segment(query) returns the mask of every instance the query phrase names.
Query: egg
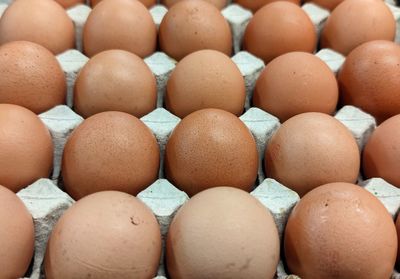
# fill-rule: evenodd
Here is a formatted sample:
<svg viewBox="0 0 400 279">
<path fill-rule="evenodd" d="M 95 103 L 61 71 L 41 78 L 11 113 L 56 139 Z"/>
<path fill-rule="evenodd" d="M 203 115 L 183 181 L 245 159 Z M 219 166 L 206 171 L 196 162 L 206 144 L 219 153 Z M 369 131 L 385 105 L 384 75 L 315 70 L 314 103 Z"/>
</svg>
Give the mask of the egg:
<svg viewBox="0 0 400 279">
<path fill-rule="evenodd" d="M 338 75 L 340 98 L 340 102 L 344 105 L 353 105 L 362 109 L 375 117 L 379 123 L 391 117 L 400 113 L 400 93 L 398 89 L 400 86 L 400 81 L 398 74 L 400 67 L 400 47 L 395 43 L 387 41 L 373 41 L 364 44 L 358 47 L 351 52 L 345 61 Z"/>
<path fill-rule="evenodd" d="M 138 1 L 126 0 L 104 0 L 94 7 L 85 24 L 83 31 L 83 45 L 84 53 L 90 57 L 104 50 L 119 49 L 129 51 L 143 58 L 152 54 L 156 50 L 157 30 L 155 24 L 149 12 L 145 6 Z"/>
<path fill-rule="evenodd" d="M 21 200 L 11 191 L 0 185 L 0 271 L 1 269 L 0 278 L 23 278 L 31 262 L 34 250 L 34 242 L 35 238 L 34 231 L 34 226 L 32 217 Z"/>
<path fill-rule="evenodd" d="M 166 177 L 176 186 L 191 196 L 201 191 L 209 188 L 223 185 L 227 185 L 249 191 L 251 190 L 257 177 L 258 159 L 257 147 L 254 139 L 249 130 L 239 118 L 228 112 L 218 109 L 204 109 L 192 113 L 183 119 L 176 127 L 172 133 L 166 145 L 165 158 L 165 165 Z"/>
<path fill-rule="evenodd" d="M 41 113 L 48 110 L 57 105 L 65 103 L 66 93 L 67 89 L 65 76 L 57 60 L 53 54 L 45 48 L 37 44 L 25 41 L 15 41 L 0 46 L 0 103 L 6 103 L 15 104 L 26 107 L 36 113 Z"/>
<path fill-rule="evenodd" d="M 246 28 L 243 40 L 243 49 L 264 60 L 265 63 L 268 63 L 275 58 L 283 54 L 294 51 L 313 52 L 316 46 L 317 40 L 316 30 L 311 20 L 304 10 L 297 5 L 286 1 L 276 1 L 264 6 L 255 13 Z"/>
<path fill-rule="evenodd" d="M 85 4 L 86 1 L 84 0 L 57 0 L 55 1 L 59 3 L 59 4 L 65 8 L 70 8 L 79 4 Z"/>
<path fill-rule="evenodd" d="M 287 222 L 284 237 L 284 245 L 286 261 L 290 272 L 302 278 L 362 278 L 367 279 L 390 278 L 396 258 L 397 244 L 396 230 L 392 218 L 381 202 L 369 192 L 357 185 L 346 183 L 334 183 L 321 186 L 306 194 L 294 208 Z"/>
<path fill-rule="evenodd" d="M 34 182 L 38 179 L 48 177 L 53 165 L 53 146 L 52 139 L 48 130 L 41 120 L 32 112 L 20 106 L 9 104 L 0 104 L 0 129 L 1 133 L 0 142 L 0 184 L 8 188 L 14 192 L 18 191 Z"/>
<path fill-rule="evenodd" d="M 284 122 L 268 142 L 265 153 L 265 169 L 267 177 L 273 178 L 295 191 L 302 196 L 314 188 L 320 185 L 332 182 L 356 182 L 360 167 L 360 158 L 358 146 L 350 131 L 340 122 L 330 115 L 316 112 L 309 112 L 297 115 Z"/>
<path fill-rule="evenodd" d="M 234 0 L 233 2 L 243 7 L 244 8 L 251 10 L 254 13 L 261 8 L 266 5 L 273 2 L 278 1 L 276 0 Z M 288 1 L 298 5 L 300 5 L 301 1 L 299 0 L 286 0 Z"/>
<path fill-rule="evenodd" d="M 170 226 L 166 244 L 166 260 L 169 278 L 200 278 L 274 278 L 279 259 L 280 247 L 278 232 L 273 218 L 268 209 L 263 206 L 260 202 L 245 191 L 229 187 L 216 187 L 197 194 L 179 209 Z"/>
<path fill-rule="evenodd" d="M 223 9 L 227 4 L 228 1 L 226 0 L 205 0 L 205 1 L 210 3 L 215 6 L 219 9 Z M 165 5 L 168 8 L 172 7 L 175 4 L 182 1 L 186 1 L 184 0 L 161 0 L 161 4 Z"/>
<path fill-rule="evenodd" d="M 45 47 L 55 54 L 58 54 L 75 47 L 75 37 L 74 24 L 63 8 L 53 0 L 15 0 L 5 11 L 0 20 L 0 45 L 8 42 L 21 40 L 34 42 Z"/>
<path fill-rule="evenodd" d="M 85 118 L 100 112 L 107 111 L 120 111 L 132 114 L 137 117 L 141 117 L 155 109 L 157 96 L 157 89 L 156 80 L 151 71 L 141 58 L 129 52 L 121 50 L 108 50 L 93 56 L 80 72 L 75 83 L 74 96 L 74 108 L 76 112 Z"/>
<path fill-rule="evenodd" d="M 159 39 L 160 49 L 176 60 L 180 60 L 187 55 L 193 52 L 204 49 L 210 49 L 222 52 L 230 56 L 232 52 L 232 37 L 230 28 L 228 23 L 219 10 L 211 4 L 205 1 L 188 0 L 182 1 L 172 6 L 164 17 L 159 28 Z"/>
<path fill-rule="evenodd" d="M 396 33 L 396 22 L 392 13 L 384 2 L 380 0 L 345 0 L 334 9 L 332 13 L 328 18 L 322 31 L 320 44 L 322 48 L 330 48 L 339 52 L 345 55 L 349 54 L 356 47 L 366 42 L 376 40 L 386 40 L 393 41 Z"/>
<path fill-rule="evenodd" d="M 123 279 L 128 278 L 152 278 L 156 275 L 161 253 L 161 239 L 159 226 L 155 217 L 149 208 L 138 199 L 125 193 L 114 191 L 105 191 L 90 195 L 78 201 L 63 214 L 52 231 L 46 252 L 45 261 L 45 273 L 47 279 L 70 278 L 94 278 L 98 279 L 119 278 Z"/>
<path fill-rule="evenodd" d="M 397 252 L 398 250 L 397 255 L 397 260 L 396 265 L 398 269 L 400 266 L 400 218 L 398 214 L 397 218 L 395 226 L 396 224 L 396 228 L 398 241 L 399 246 Z"/>
<path fill-rule="evenodd" d="M 148 8 L 149 8 L 155 5 L 156 4 L 156 0 L 138 0 L 143 4 Z M 102 1 L 103 0 L 90 0 L 92 7 L 93 7 L 98 4 L 98 3 Z"/>
<path fill-rule="evenodd" d="M 238 116 L 241 115 L 244 109 L 245 97 L 245 84 L 244 79 L 239 69 L 233 61 L 226 55 L 220 52 L 213 50 L 201 50 L 188 55 L 179 62 L 168 80 L 165 98 L 165 104 L 167 109 L 179 117 L 182 118 L 195 111 L 206 108 L 216 108 L 228 111 Z"/>
<path fill-rule="evenodd" d="M 325 9 L 332 11 L 341 3 L 345 0 L 308 0 L 305 2 L 311 2 Z"/>
<path fill-rule="evenodd" d="M 159 148 L 156 140 L 149 128 L 137 118 L 127 113 L 111 111 L 99 113 L 88 118 L 71 134 L 65 146 L 62 161 L 62 173 L 65 190 L 76 200 L 92 193 L 108 190 L 120 191 L 135 195 L 147 187 L 157 179 L 159 168 Z"/>
<path fill-rule="evenodd" d="M 295 115 L 305 112 L 319 112 L 331 114 L 335 111 L 338 100 L 338 87 L 335 75 L 325 63 L 315 55 L 304 52 L 292 52 L 282 55 L 276 58 L 269 63 L 263 71 L 257 81 L 254 92 L 253 99 L 254 106 L 258 107 L 276 116 L 283 122 Z"/>
</svg>

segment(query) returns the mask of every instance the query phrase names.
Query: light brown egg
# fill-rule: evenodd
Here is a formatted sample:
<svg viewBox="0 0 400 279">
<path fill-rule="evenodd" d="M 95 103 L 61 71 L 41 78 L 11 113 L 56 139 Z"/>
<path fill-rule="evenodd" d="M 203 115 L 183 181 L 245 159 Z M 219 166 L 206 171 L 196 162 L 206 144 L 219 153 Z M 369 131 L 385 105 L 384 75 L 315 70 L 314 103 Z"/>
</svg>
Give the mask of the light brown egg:
<svg viewBox="0 0 400 279">
<path fill-rule="evenodd" d="M 340 97 L 342 105 L 353 105 L 373 115 L 379 123 L 395 115 L 400 113 L 400 80 L 398 74 L 400 70 L 400 47 L 395 43 L 387 41 L 373 41 L 364 44 L 358 47 L 351 52 L 345 61 L 338 75 Z"/>
<path fill-rule="evenodd" d="M 141 58 L 129 52 L 121 50 L 108 50 L 93 56 L 80 72 L 75 83 L 74 98 L 74 108 L 76 112 L 85 118 L 100 112 L 107 111 L 120 111 L 129 113 L 137 117 L 141 117 L 155 109 L 156 105 L 157 91 L 156 81 L 154 76 L 149 68 Z"/>
<path fill-rule="evenodd" d="M 242 7 L 250 10 L 254 13 L 258 10 L 264 6 L 273 2 L 278 1 L 276 0 L 234 0 L 233 2 L 237 4 L 242 6 Z M 288 1 L 298 5 L 300 5 L 301 1 L 299 0 L 286 0 Z"/>
<path fill-rule="evenodd" d="M 201 50 L 188 55 L 177 64 L 170 77 L 167 84 L 167 91 L 165 97 L 166 108 L 173 113 L 181 118 L 197 110 L 208 108 L 216 108 L 228 111 L 240 117 L 244 109 L 245 97 L 245 83 L 242 74 L 234 62 L 227 56 L 220 52 L 212 50 Z"/>
<path fill-rule="evenodd" d="M 143 4 L 148 8 L 149 8 L 155 5 L 158 2 L 155 0 L 138 0 Z M 102 1 L 103 0 L 90 0 L 91 6 L 93 7 L 98 4 L 98 3 Z"/>
<path fill-rule="evenodd" d="M 36 181 L 37 179 L 48 177 L 53 165 L 53 146 L 52 139 L 48 130 L 41 120 L 32 112 L 20 106 L 8 104 L 0 104 L 0 129 L 1 133 L 0 142 L 0 184 L 16 192 Z"/>
<path fill-rule="evenodd" d="M 133 53 L 143 58 L 152 54 L 156 50 L 157 30 L 155 24 L 149 12 L 145 6 L 138 1 L 126 0 L 102 0 L 91 12 L 85 24 L 83 32 L 83 46 L 85 54 L 90 57 L 102 51 L 112 49 L 122 49 Z"/>
<path fill-rule="evenodd" d="M 378 126 L 369 139 L 363 151 L 363 172 L 366 178 L 380 177 L 384 179 L 388 182 L 400 188 L 400 179 L 399 175 L 400 163 L 400 151 L 397 146 L 400 146 L 400 115 L 396 115 L 388 119 Z"/>
<path fill-rule="evenodd" d="M 25 41 L 15 41 L 0 46 L 0 103 L 7 103 L 21 105 L 31 110 L 36 113 L 41 113 L 48 110 L 57 105 L 65 103 L 65 97 L 67 88 L 65 76 L 57 60 L 53 54 L 45 48 L 37 44 Z"/>
<path fill-rule="evenodd" d="M 203 0 L 210 3 L 217 7 L 217 8 L 221 10 L 222 9 L 227 6 L 228 1 L 226 0 Z M 184 0 L 161 0 L 161 4 L 165 5 L 168 8 L 172 7 L 175 4 L 182 1 L 186 1 Z"/>
<path fill-rule="evenodd" d="M 303 197 L 293 210 L 286 226 L 284 240 L 286 262 L 291 273 L 295 274 L 302 278 L 316 279 L 321 278 L 331 279 L 336 278 L 361 278 L 366 279 L 389 278 L 393 270 L 396 258 L 397 244 L 396 230 L 392 218 L 381 202 L 369 192 L 359 186 L 347 183 L 334 183 L 324 185 L 313 190 Z"/>
<path fill-rule="evenodd" d="M 280 56 L 271 61 L 264 70 L 257 81 L 253 97 L 253 104 L 258 107 L 276 116 L 283 122 L 295 115 L 305 112 L 319 112 L 331 114 L 335 111 L 338 100 L 338 87 L 335 75 L 325 63 L 313 54 L 302 52 L 292 52 Z"/>
<path fill-rule="evenodd" d="M 35 238 L 34 227 L 32 217 L 23 203 L 12 191 L 0 185 L 0 271 L 1 269 L 0 278 L 23 278 L 31 262 L 34 250 L 34 242 Z"/>
<path fill-rule="evenodd" d="M 316 30 L 308 15 L 298 5 L 285 1 L 277 1 L 269 4 L 257 11 L 247 26 L 244 34 L 243 43 L 243 48 L 249 52 L 262 59 L 267 63 L 278 56 L 289 52 L 296 51 L 313 52 L 316 46 L 317 40 Z"/>
<path fill-rule="evenodd" d="M 357 179 L 360 166 L 360 158 L 358 146 L 354 138 L 348 129 L 341 123 L 333 117 L 326 114 L 314 112 L 309 112 L 297 115 L 284 122 L 270 140 L 267 145 L 265 153 L 265 168 L 267 176 L 275 179 L 295 191 L 301 196 L 316 187 L 320 185 L 332 182 L 349 182 L 354 183 Z"/>
<path fill-rule="evenodd" d="M 0 20 L 0 44 L 4 44 L 8 42 L 21 40 L 30 41 L 41 45 L 45 47 L 55 54 L 58 54 L 67 50 L 75 47 L 75 37 L 74 24 L 63 8 L 53 0 L 15 0 L 5 11 Z"/>
<path fill-rule="evenodd" d="M 54 0 L 57 2 L 62 6 L 65 8 L 70 8 L 79 4 L 85 4 L 86 1 L 84 0 Z"/>
<path fill-rule="evenodd" d="M 92 278 L 101 279 L 118 278 L 122 279 L 131 278 L 145 279 L 152 278 L 156 275 L 161 253 L 161 243 L 160 228 L 154 215 L 148 207 L 138 199 L 125 193 L 113 191 L 106 191 L 90 195 L 80 200 L 67 210 L 59 220 L 53 230 L 48 244 L 45 259 L 45 270 L 46 278 L 51 279 L 76 278 Z"/>
<path fill-rule="evenodd" d="M 205 49 L 213 49 L 224 53 L 230 56 L 232 52 L 232 37 L 229 25 L 219 10 L 211 4 L 205 1 L 188 0 L 182 1 L 171 7 L 162 20 L 159 30 L 159 42 L 161 50 L 176 60 L 180 60 L 187 55 L 198 50 Z"/>
<path fill-rule="evenodd" d="M 217 109 L 204 109 L 195 112 L 187 116 L 179 123 L 172 133 L 166 146 L 165 161 L 166 176 L 173 184 L 191 196 L 201 191 L 209 188 L 223 185 L 227 185 L 249 191 L 251 190 L 257 177 L 258 155 L 255 141 L 252 135 L 248 129 L 240 119 L 231 113 Z"/>
<path fill-rule="evenodd" d="M 311 2 L 321 7 L 329 10 L 332 11 L 341 3 L 345 0 L 308 0 L 305 2 Z"/>
<path fill-rule="evenodd" d="M 64 185 L 67 192 L 76 200 L 92 193 L 108 190 L 113 190 L 125 192 L 135 195 L 147 187 L 156 180 L 159 169 L 159 148 L 156 140 L 149 128 L 145 124 L 135 117 L 127 113 L 115 112 L 103 112 L 92 116 L 85 120 L 71 135 L 65 145 L 62 162 L 62 172 Z"/>
<path fill-rule="evenodd" d="M 206 278 L 261 278 L 270 279 L 274 278 L 279 259 L 280 247 L 278 232 L 273 218 L 268 209 L 248 193 L 238 189 L 227 187 L 219 187 L 206 190 L 194 196 L 180 209 L 170 225 L 166 246 L 167 269 L 171 279 L 182 278 L 191 278 L 195 279 Z"/>
<path fill-rule="evenodd" d="M 349 54 L 351 50 L 366 42 L 376 40 L 386 40 L 393 41 L 395 36 L 396 28 L 396 23 L 393 14 L 387 6 L 384 1 L 378 0 L 346 0 L 337 6 L 327 20 L 321 35 L 321 39 L 320 43 L 322 48 L 331 48 L 345 55 Z"/>
</svg>

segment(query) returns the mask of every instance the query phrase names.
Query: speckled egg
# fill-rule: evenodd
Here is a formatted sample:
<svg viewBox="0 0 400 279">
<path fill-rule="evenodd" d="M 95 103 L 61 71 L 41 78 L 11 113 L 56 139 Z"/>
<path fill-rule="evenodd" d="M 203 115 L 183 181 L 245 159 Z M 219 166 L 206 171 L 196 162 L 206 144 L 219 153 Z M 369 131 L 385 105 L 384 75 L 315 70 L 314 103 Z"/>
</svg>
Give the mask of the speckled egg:
<svg viewBox="0 0 400 279">
<path fill-rule="evenodd" d="M 226 6 L 229 1 L 225 0 L 203 0 L 210 3 L 217 7 L 218 9 L 222 9 Z M 187 1 L 185 0 L 161 0 L 161 4 L 165 5 L 168 8 L 172 7 L 175 4 L 182 1 Z"/>
<path fill-rule="evenodd" d="M 334 183 L 324 185 L 313 190 L 303 197 L 293 210 L 288 220 L 285 231 L 284 242 L 286 262 L 290 272 L 304 278 L 363 278 L 367 279 L 390 278 L 396 260 L 397 242 L 396 230 L 390 214 L 379 200 L 360 186 L 347 183 Z"/>
<path fill-rule="evenodd" d="M 108 190 L 122 191 L 135 195 L 147 187 L 157 179 L 159 168 L 159 148 L 156 140 L 149 128 L 145 124 L 135 117 L 127 113 L 115 112 L 103 112 L 87 118 L 70 136 L 65 146 L 62 161 L 62 173 L 65 190 L 76 200 L 92 193 Z"/>
<path fill-rule="evenodd" d="M 238 4 L 244 8 L 251 10 L 254 13 L 258 10 L 264 6 L 273 2 L 278 1 L 276 0 L 234 0 L 233 2 L 237 4 Z M 299 0 L 286 0 L 288 1 L 298 5 L 300 5 L 301 1 Z"/>
<path fill-rule="evenodd" d="M 59 3 L 59 4 L 65 8 L 70 8 L 79 4 L 84 4 L 87 2 L 84 0 L 57 0 L 55 1 Z"/>
</svg>

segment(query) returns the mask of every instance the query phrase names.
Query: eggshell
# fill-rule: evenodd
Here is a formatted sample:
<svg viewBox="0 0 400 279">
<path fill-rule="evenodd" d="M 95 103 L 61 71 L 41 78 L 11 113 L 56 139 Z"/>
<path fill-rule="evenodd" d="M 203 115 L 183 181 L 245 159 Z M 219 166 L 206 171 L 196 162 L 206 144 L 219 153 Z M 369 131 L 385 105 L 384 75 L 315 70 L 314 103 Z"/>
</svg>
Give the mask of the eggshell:
<svg viewBox="0 0 400 279">
<path fill-rule="evenodd" d="M 335 75 L 323 61 L 314 55 L 303 52 L 292 52 L 280 56 L 271 61 L 264 70 L 258 79 L 255 88 L 253 98 L 253 104 L 278 117 L 283 122 L 295 115 L 305 112 L 319 112 L 331 114 L 335 111 L 338 100 L 338 87 Z"/>
<path fill-rule="evenodd" d="M 232 52 L 232 37 L 229 25 L 226 20 L 217 8 L 211 4 L 205 1 L 188 0 L 182 1 L 172 6 L 162 20 L 159 30 L 159 42 L 161 50 L 173 58 L 179 60 L 191 53 L 203 49 L 213 49 L 224 53 L 230 56 Z"/>
<path fill-rule="evenodd" d="M 396 229 L 390 215 L 381 202 L 369 192 L 359 186 L 347 183 L 333 183 L 324 185 L 313 190 L 303 197 L 293 210 L 290 216 L 285 230 L 284 243 L 286 259 L 290 272 L 304 278 L 363 278 L 367 279 L 390 278 L 396 260 L 397 242 Z"/>
<path fill-rule="evenodd" d="M 206 108 L 219 108 L 240 116 L 244 110 L 245 94 L 245 83 L 242 74 L 234 62 L 227 56 L 220 52 L 212 50 L 201 50 L 188 55 L 179 62 L 169 78 L 167 85 L 167 91 L 165 97 L 166 108 L 176 115 L 182 118 L 195 111 Z"/>
<path fill-rule="evenodd" d="M 311 2 L 319 6 L 328 10 L 333 11 L 338 5 L 344 1 L 345 0 L 308 0 L 305 2 Z"/>
<path fill-rule="evenodd" d="M 31 110 L 36 113 L 40 113 L 50 109 L 54 106 L 65 103 L 66 87 L 66 83 L 65 76 L 57 60 L 52 53 L 43 47 L 34 43 L 23 41 L 15 41 L 0 46 L 0 103 L 9 103 L 23 106 Z"/>
<path fill-rule="evenodd" d="M 75 6 L 79 4 L 85 4 L 86 1 L 84 0 L 57 0 L 55 1 L 59 3 L 59 4 L 65 8 L 69 8 Z"/>
<path fill-rule="evenodd" d="M 350 131 L 346 127 L 333 117 L 326 114 L 314 112 L 309 112 L 294 116 L 282 124 L 281 126 L 268 142 L 265 153 L 265 168 L 267 176 L 275 179 L 295 191 L 301 196 L 316 187 L 320 185 L 332 182 L 350 182 L 354 183 L 357 179 L 360 166 L 360 158 L 358 146 Z"/>
<path fill-rule="evenodd" d="M 317 40 L 316 30 L 308 15 L 298 5 L 285 1 L 277 1 L 269 4 L 258 10 L 250 21 L 246 28 L 244 35 L 243 44 L 244 49 L 258 57 L 264 60 L 265 63 L 269 63 L 274 58 L 288 52 L 296 51 L 313 52 L 316 46 Z"/>
<path fill-rule="evenodd" d="M 159 149 L 156 139 L 147 126 L 137 118 L 129 114 L 121 112 L 103 112 L 88 118 L 71 134 L 65 146 L 62 162 L 62 168 L 63 180 L 66 191 L 76 200 L 92 193 L 108 190 L 122 191 L 135 195 L 147 187 L 156 180 L 159 168 Z"/>
<path fill-rule="evenodd" d="M 396 228 L 398 241 L 399 246 L 397 252 L 398 250 L 397 255 L 397 260 L 396 265 L 398 269 L 400 266 L 400 218 L 398 214 L 397 218 L 395 226 L 396 224 Z"/>
<path fill-rule="evenodd" d="M 121 50 L 108 50 L 93 56 L 80 72 L 75 83 L 74 98 L 74 107 L 75 111 L 85 118 L 100 112 L 107 111 L 120 111 L 129 113 L 137 117 L 141 117 L 155 109 L 156 105 L 157 91 L 156 81 L 151 71 L 141 58 L 129 52 Z"/>
<path fill-rule="evenodd" d="M 387 6 L 384 1 L 378 0 L 346 0 L 337 6 L 327 20 L 321 35 L 321 48 L 331 48 L 345 55 L 349 54 L 351 50 L 366 42 L 376 40 L 388 40 L 393 41 L 395 36 L 396 28 L 396 23 L 393 14 Z"/>
<path fill-rule="evenodd" d="M 155 5 L 156 4 L 156 0 L 138 0 L 143 4 L 148 8 L 149 8 Z M 92 7 L 93 7 L 98 4 L 98 3 L 102 1 L 103 0 L 90 0 Z"/>
<path fill-rule="evenodd" d="M 34 241 L 35 237 L 34 232 L 34 227 L 32 217 L 21 200 L 11 191 L 0 185 L 0 262 L 1 278 L 20 278 L 24 276 L 31 262 L 34 250 Z"/>
<path fill-rule="evenodd" d="M 166 146 L 165 161 L 166 176 L 173 184 L 191 196 L 205 189 L 223 185 L 227 185 L 249 191 L 251 190 L 257 177 L 258 155 L 255 141 L 252 135 L 248 129 L 240 119 L 231 113 L 217 109 L 204 109 L 195 112 L 184 118 L 176 127 L 172 133 Z"/>
<path fill-rule="evenodd" d="M 345 61 L 338 75 L 340 98 L 343 105 L 347 104 L 356 106 L 373 115 L 379 123 L 395 115 L 400 113 L 400 84 L 399 74 L 400 66 L 400 46 L 392 42 L 386 41 L 373 41 L 364 44 L 358 47 L 351 52 Z"/>
<path fill-rule="evenodd" d="M 240 5 L 244 8 L 251 10 L 254 13 L 258 10 L 264 6 L 273 2 L 278 1 L 276 0 L 234 0 L 233 2 Z M 286 0 L 288 1 L 298 5 L 300 5 L 301 1 L 299 0 Z"/>
<path fill-rule="evenodd" d="M 85 54 L 90 57 L 102 51 L 112 49 L 122 49 L 133 53 L 143 58 L 153 53 L 156 49 L 157 31 L 155 24 L 148 10 L 143 4 L 138 1 L 126 0 L 104 0 L 94 7 L 85 24 L 83 32 L 83 45 Z"/>
<path fill-rule="evenodd" d="M 136 198 L 124 193 L 113 191 L 106 191 L 87 196 L 76 203 L 64 213 L 53 230 L 47 248 L 45 260 L 45 271 L 47 279 L 76 278 L 93 278 L 100 279 L 119 278 L 123 279 L 128 278 L 153 278 L 156 274 L 160 259 L 161 249 L 161 241 L 160 230 L 156 219 L 150 209 Z"/>
<path fill-rule="evenodd" d="M 215 6 L 219 9 L 221 10 L 222 9 L 227 5 L 228 1 L 226 0 L 203 0 L 210 3 Z M 184 0 L 161 0 L 161 4 L 165 5 L 168 8 L 172 7 L 175 4 L 182 1 L 186 1 Z"/>
<path fill-rule="evenodd" d="M 166 245 L 166 255 L 169 278 L 200 278 L 263 278 L 270 279 L 274 278 L 279 258 L 280 243 L 277 229 L 271 214 L 258 200 L 242 190 L 228 187 L 219 187 L 206 190 L 194 196 L 180 209 L 170 225 Z"/>
<path fill-rule="evenodd" d="M 49 132 L 41 120 L 32 112 L 22 107 L 9 104 L 0 104 L 0 129 L 1 133 L 0 142 L 0 184 L 15 192 L 17 192 L 40 178 L 48 177 L 52 168 L 53 160 L 53 143 Z"/>
<path fill-rule="evenodd" d="M 67 50 L 75 47 L 75 34 L 73 22 L 62 7 L 53 0 L 15 0 L 5 11 L 0 20 L 0 44 L 4 44 L 8 42 L 21 40 L 30 41 L 41 45 L 45 47 L 55 54 L 58 54 Z"/>
</svg>

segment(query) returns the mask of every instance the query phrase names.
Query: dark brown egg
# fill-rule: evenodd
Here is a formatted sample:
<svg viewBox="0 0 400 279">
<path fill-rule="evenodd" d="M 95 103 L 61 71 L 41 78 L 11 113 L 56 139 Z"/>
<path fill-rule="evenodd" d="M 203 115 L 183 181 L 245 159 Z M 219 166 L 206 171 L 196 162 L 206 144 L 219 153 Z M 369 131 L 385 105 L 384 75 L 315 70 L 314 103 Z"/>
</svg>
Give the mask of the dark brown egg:
<svg viewBox="0 0 400 279">
<path fill-rule="evenodd" d="M 218 9 L 222 9 L 227 5 L 228 1 L 226 0 L 203 0 L 210 3 L 217 7 Z M 182 1 L 187 1 L 185 0 L 161 0 L 161 4 L 162 4 L 169 8 L 173 6 L 175 4 Z"/>
<path fill-rule="evenodd" d="M 149 8 L 155 5 L 157 1 L 155 0 L 138 0 L 143 4 L 148 8 Z M 98 4 L 98 3 L 102 1 L 103 0 L 90 0 L 90 2 L 92 6 L 93 7 Z"/>
<path fill-rule="evenodd" d="M 400 115 L 396 115 L 388 119 L 378 126 L 368 141 L 363 152 L 363 172 L 366 178 L 380 177 L 384 179 L 388 182 L 400 188 L 400 179 L 399 175 L 400 163 L 400 151 L 398 148 L 400 145 Z"/>
<path fill-rule="evenodd" d="M 156 274 L 160 259 L 161 249 L 161 242 L 160 229 L 155 217 L 149 208 L 138 199 L 128 194 L 114 191 L 106 191 L 90 195 L 80 200 L 67 210 L 57 223 L 52 232 L 47 248 L 45 260 L 45 270 L 46 278 L 51 279 L 74 278 L 92 278 L 101 279 L 118 278 L 122 279 L 133 278 L 144 279 L 153 278 Z"/>
<path fill-rule="evenodd" d="M 313 190 L 303 197 L 293 210 L 289 218 L 285 231 L 284 241 L 286 262 L 291 273 L 303 278 L 361 278 L 366 279 L 389 278 L 393 270 L 396 258 L 397 244 L 396 230 L 392 218 L 381 202 L 369 192 L 359 186 L 347 183 L 334 183 L 324 185 Z"/>
<path fill-rule="evenodd" d="M 166 247 L 167 268 L 171 279 L 180 278 L 261 278 L 270 279 L 274 278 L 279 258 L 280 246 L 278 232 L 273 218 L 269 211 L 258 200 L 242 190 L 228 187 L 218 187 L 206 190 L 194 196 L 180 209 L 170 225 Z"/>
<path fill-rule="evenodd" d="M 72 133 L 65 146 L 62 165 L 63 180 L 66 191 L 76 200 L 92 193 L 108 190 L 122 191 L 135 195 L 147 187 L 156 180 L 159 169 L 159 148 L 156 140 L 149 128 L 137 118 L 129 114 L 121 112 L 104 112 L 92 116 L 87 119 Z"/>
<path fill-rule="evenodd" d="M 23 203 L 13 192 L 2 186 L 0 186 L 0 262 L 1 278 L 23 278 L 31 262 L 34 250 L 34 245 L 35 235 L 32 217 Z"/>
<path fill-rule="evenodd" d="M 341 123 L 333 117 L 326 114 L 314 112 L 310 112 L 297 115 L 284 122 L 268 143 L 265 153 L 265 168 L 267 176 L 275 179 L 295 191 L 301 196 L 316 187 L 320 185 L 332 182 L 349 182 L 354 183 L 357 179 L 360 166 L 360 158 L 358 146 L 354 138 L 348 129 Z"/>
<path fill-rule="evenodd" d="M 30 41 L 41 45 L 45 47 L 55 54 L 58 54 L 67 50 L 75 47 L 75 37 L 74 24 L 63 8 L 53 0 L 16 0 L 8 7 L 2 16 L 0 22 L 0 45 L 8 42 L 21 40 Z"/>
<path fill-rule="evenodd" d="M 346 0 L 337 6 L 327 20 L 321 36 L 321 47 L 333 49 L 345 55 L 349 54 L 351 50 L 366 42 L 376 40 L 389 40 L 393 42 L 396 30 L 396 23 L 393 14 L 387 6 L 384 1 L 378 0 Z"/>
<path fill-rule="evenodd" d="M 331 114 L 335 111 L 338 99 L 338 89 L 336 77 L 327 65 L 320 59 L 313 54 L 302 52 L 291 52 L 278 57 L 271 61 L 264 70 L 257 81 L 253 97 L 253 104 L 276 116 L 283 122 L 295 115 L 305 112 L 321 112 Z"/>
<path fill-rule="evenodd" d="M 240 5 L 245 8 L 250 10 L 254 13 L 258 10 L 264 6 L 273 2 L 278 1 L 276 0 L 234 0 L 233 2 Z M 299 0 L 286 0 L 288 1 L 298 5 L 300 5 L 301 1 Z"/>
<path fill-rule="evenodd" d="M 59 3 L 59 4 L 65 8 L 69 8 L 75 6 L 79 4 L 85 4 L 86 1 L 84 0 L 57 0 L 55 1 Z"/>
<path fill-rule="evenodd" d="M 278 1 L 269 4 L 260 9 L 252 18 L 246 28 L 243 41 L 243 46 L 245 50 L 264 60 L 265 63 L 269 63 L 273 59 L 288 52 L 296 51 L 313 52 L 316 46 L 317 39 L 316 30 L 308 15 L 297 5 L 286 1 Z"/>
<path fill-rule="evenodd" d="M 80 72 L 75 84 L 74 97 L 74 107 L 75 111 L 85 118 L 97 113 L 105 111 L 120 111 L 129 113 L 137 117 L 141 117 L 155 109 L 156 105 L 157 91 L 156 81 L 151 71 L 141 58 L 129 52 L 121 50 L 108 50 L 93 56 Z"/>
<path fill-rule="evenodd" d="M 32 112 L 22 107 L 9 104 L 0 104 L 0 128 L 1 132 L 0 143 L 0 184 L 16 192 L 36 181 L 37 179 L 48 177 L 53 165 L 53 146 L 52 139 L 48 130 L 41 120 Z"/>
<path fill-rule="evenodd" d="M 245 83 L 242 74 L 234 62 L 227 56 L 220 52 L 212 50 L 201 50 L 188 55 L 178 63 L 167 83 L 167 90 L 165 98 L 166 108 L 173 113 L 181 118 L 197 110 L 208 108 L 216 108 L 228 111 L 240 117 L 244 109 L 245 97 Z"/>
<path fill-rule="evenodd" d="M 145 6 L 138 1 L 126 0 L 103 0 L 93 9 L 88 18 L 84 27 L 83 34 L 83 45 L 85 54 L 90 57 L 104 50 L 117 49 L 122 49 L 133 53 L 143 58 L 150 55 L 156 50 L 157 30 L 154 22 L 149 12 Z"/>
<path fill-rule="evenodd" d="M 65 103 L 66 87 L 66 81 L 65 76 L 57 60 L 53 54 L 42 46 L 26 41 L 16 41 L 0 46 L 0 103 L 7 103 L 21 105 L 31 110 L 36 113 L 40 113 L 50 109 L 57 105 Z"/>
<path fill-rule="evenodd" d="M 224 185 L 228 185 L 248 191 L 252 189 L 257 176 L 258 156 L 255 140 L 249 130 L 239 118 L 228 112 L 217 109 L 205 109 L 195 112 L 184 118 L 177 126 L 171 135 L 166 147 L 165 161 L 166 175 L 169 180 L 176 186 L 191 196 L 205 189 Z"/>
<path fill-rule="evenodd" d="M 173 58 L 179 60 L 189 54 L 198 50 L 207 49 L 213 49 L 224 53 L 230 56 L 232 52 L 232 36 L 228 23 L 219 10 L 211 4 L 204 1 L 189 0 L 182 1 L 171 7 L 163 19 L 160 26 L 159 33 L 159 41 L 161 50 Z"/>
<path fill-rule="evenodd" d="M 317 5 L 321 7 L 329 10 L 332 11 L 341 3 L 345 0 L 308 0 L 305 2 L 312 2 Z"/>
<path fill-rule="evenodd" d="M 345 105 L 353 105 L 373 115 L 379 123 L 395 115 L 400 113 L 400 80 L 398 74 L 400 70 L 400 47 L 395 43 L 387 41 L 373 41 L 364 44 L 358 47 L 351 52 L 347 58 L 338 75 L 339 87 L 341 103 Z"/>
</svg>

